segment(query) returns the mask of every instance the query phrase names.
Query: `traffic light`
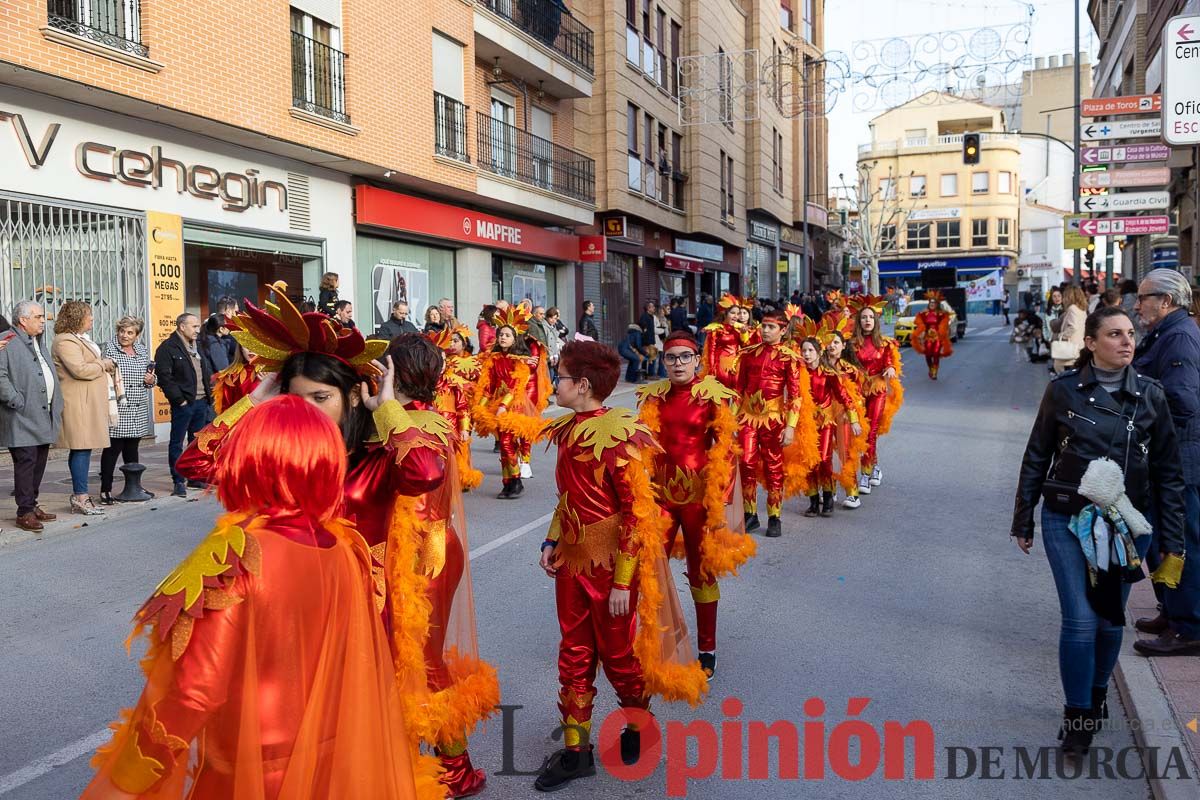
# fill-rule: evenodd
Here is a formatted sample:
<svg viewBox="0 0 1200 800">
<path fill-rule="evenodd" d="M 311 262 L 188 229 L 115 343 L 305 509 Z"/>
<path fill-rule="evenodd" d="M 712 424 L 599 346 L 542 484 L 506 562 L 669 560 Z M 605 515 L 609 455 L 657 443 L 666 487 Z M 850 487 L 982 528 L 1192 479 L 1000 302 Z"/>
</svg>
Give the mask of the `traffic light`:
<svg viewBox="0 0 1200 800">
<path fill-rule="evenodd" d="M 1090 271 L 1094 269 L 1095 255 L 1095 242 L 1089 242 L 1083 252 L 1083 258 L 1086 268 Z"/>
<path fill-rule="evenodd" d="M 981 136 L 977 133 L 965 133 L 963 137 L 963 163 L 966 165 L 976 165 L 980 163 L 980 157 L 981 153 L 980 146 Z"/>
</svg>

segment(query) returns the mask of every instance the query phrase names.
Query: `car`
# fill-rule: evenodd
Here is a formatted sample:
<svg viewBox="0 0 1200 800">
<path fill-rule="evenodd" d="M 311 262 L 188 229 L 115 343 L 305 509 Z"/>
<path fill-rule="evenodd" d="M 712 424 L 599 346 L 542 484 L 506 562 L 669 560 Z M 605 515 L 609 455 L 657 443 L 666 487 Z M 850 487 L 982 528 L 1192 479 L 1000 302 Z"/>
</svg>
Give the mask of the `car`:
<svg viewBox="0 0 1200 800">
<path fill-rule="evenodd" d="M 924 312 L 927 307 L 927 301 L 918 300 L 910 302 L 895 322 L 894 336 L 902 346 L 908 345 L 915 326 L 915 319 L 918 314 Z M 957 341 L 959 336 L 958 321 L 957 313 L 945 300 L 941 304 L 942 310 L 950 314 L 950 329 L 952 341 Z"/>
</svg>

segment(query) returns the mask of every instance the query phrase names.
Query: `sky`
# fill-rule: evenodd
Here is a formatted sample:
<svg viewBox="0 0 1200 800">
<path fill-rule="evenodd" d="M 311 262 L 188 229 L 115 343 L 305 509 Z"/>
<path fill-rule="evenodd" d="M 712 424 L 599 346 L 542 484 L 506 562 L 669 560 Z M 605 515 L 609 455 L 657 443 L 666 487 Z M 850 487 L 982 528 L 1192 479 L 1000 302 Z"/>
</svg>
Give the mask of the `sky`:
<svg viewBox="0 0 1200 800">
<path fill-rule="evenodd" d="M 924 0 L 826 0 L 825 49 L 852 54 L 854 42 L 927 33 L 1012 25 L 1027 19 L 1031 6 L 1034 13 L 1029 55 L 1035 57 L 1070 53 L 1072 49 L 1074 0 Z M 837 175 L 844 172 L 848 180 L 854 174 L 858 145 L 870 142 L 868 122 L 887 108 L 879 105 L 868 112 L 855 112 L 851 106 L 852 95 L 848 91 L 838 98 L 829 117 L 830 194 L 839 183 Z M 1080 0 L 1082 49 L 1091 53 L 1094 62 L 1098 44 L 1086 12 L 1087 0 Z"/>
</svg>

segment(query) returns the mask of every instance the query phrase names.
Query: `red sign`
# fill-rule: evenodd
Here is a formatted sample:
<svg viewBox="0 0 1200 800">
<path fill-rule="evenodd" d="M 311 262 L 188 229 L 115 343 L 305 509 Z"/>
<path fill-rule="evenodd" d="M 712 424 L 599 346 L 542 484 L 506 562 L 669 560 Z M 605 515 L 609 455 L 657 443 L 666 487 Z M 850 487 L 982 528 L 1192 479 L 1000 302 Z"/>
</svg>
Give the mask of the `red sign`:
<svg viewBox="0 0 1200 800">
<path fill-rule="evenodd" d="M 664 264 L 666 268 L 675 270 L 702 273 L 704 270 L 704 261 L 675 254 L 668 254 L 664 255 Z"/>
<path fill-rule="evenodd" d="M 1160 216 L 1143 216 L 1083 219 L 1079 220 L 1079 234 L 1085 236 L 1116 235 L 1134 235 L 1163 234 L 1168 233 L 1170 224 L 1170 217 L 1164 215 Z"/>
<path fill-rule="evenodd" d="M 547 230 L 540 226 L 490 215 L 459 207 L 407 195 L 367 185 L 359 185 L 355 192 L 357 224 L 396 230 L 563 262 L 572 262 L 580 257 L 579 237 Z"/>
<path fill-rule="evenodd" d="M 626 219 L 623 215 L 619 217 L 609 217 L 604 220 L 604 227 L 605 235 L 613 237 L 622 238 L 626 238 Z"/>
<path fill-rule="evenodd" d="M 603 262 L 607 260 L 607 246 L 606 237 L 602 235 L 586 235 L 579 237 L 579 251 L 578 260 L 581 262 Z"/>
<path fill-rule="evenodd" d="M 1081 115 L 1090 117 L 1142 113 L 1161 113 L 1161 94 L 1088 99 L 1082 101 L 1080 109 Z"/>
</svg>

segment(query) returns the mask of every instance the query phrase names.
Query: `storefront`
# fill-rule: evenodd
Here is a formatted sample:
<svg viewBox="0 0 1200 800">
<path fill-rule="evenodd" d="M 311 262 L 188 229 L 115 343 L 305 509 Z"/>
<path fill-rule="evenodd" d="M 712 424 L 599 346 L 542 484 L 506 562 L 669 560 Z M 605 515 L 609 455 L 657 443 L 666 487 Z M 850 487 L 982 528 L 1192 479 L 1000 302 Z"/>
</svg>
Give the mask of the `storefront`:
<svg viewBox="0 0 1200 800">
<path fill-rule="evenodd" d="M 921 271 L 930 268 L 955 267 L 957 283 L 982 277 L 998 269 L 1005 270 L 1011 265 L 1012 258 L 1008 256 L 978 256 L 940 259 L 902 259 L 879 262 L 881 291 L 890 287 L 905 289 L 917 288 L 921 286 Z"/>
<path fill-rule="evenodd" d="M 700 260 L 703 271 L 698 273 L 696 282 L 697 290 L 695 294 L 689 296 L 693 304 L 698 303 L 700 294 L 707 294 L 716 299 L 725 293 L 739 294 L 744 284 L 741 279 L 743 266 L 742 250 L 728 245 L 680 238 L 675 238 L 675 252 L 681 255 Z"/>
<path fill-rule="evenodd" d="M 128 313 L 150 320 L 147 341 L 152 347 L 169 333 L 174 315 L 185 309 L 206 316 L 221 296 L 262 300 L 265 284 L 284 279 L 296 301 L 316 296 L 321 273 L 351 263 L 353 240 L 350 180 L 335 173 L 165 126 L 6 87 L 0 89 L 0 163 L 5 165 L 0 201 L 0 304 L 7 308 L 20 299 L 35 298 L 44 304 L 50 317 L 67 299 L 85 299 L 95 307 L 95 339 L 107 340 L 117 319 Z M 343 296 L 353 291 L 353 275 L 342 273 Z M 152 291 L 151 274 L 156 265 L 164 281 Z"/>
<path fill-rule="evenodd" d="M 574 321 L 576 271 L 573 264 L 581 258 L 579 237 L 523 221 L 494 216 L 465 208 L 367 185 L 355 187 L 357 234 L 357 301 L 365 308 L 371 308 L 372 319 L 362 315 L 360 326 L 373 329 L 387 319 L 393 301 L 408 301 L 412 321 L 423 320 L 426 308 L 444 297 L 454 300 L 458 318 L 473 329 L 481 306 L 502 298 L 514 303 L 526 299 L 545 307 L 561 305 L 568 326 Z"/>
<path fill-rule="evenodd" d="M 782 277 L 779 272 L 779 249 L 780 225 L 770 218 L 750 216 L 748 222 L 748 242 L 746 252 L 746 290 L 749 294 L 765 298 L 774 298 L 779 295 L 787 280 L 786 267 Z"/>
<path fill-rule="evenodd" d="M 802 230 L 789 226 L 780 226 L 779 259 L 780 280 L 784 280 L 783 272 L 785 268 L 782 262 L 786 262 L 786 283 L 781 286 L 780 295 L 789 296 L 794 291 L 807 292 L 811 285 L 810 260 L 805 255 L 812 252 L 811 240 L 807 240 Z"/>
</svg>

